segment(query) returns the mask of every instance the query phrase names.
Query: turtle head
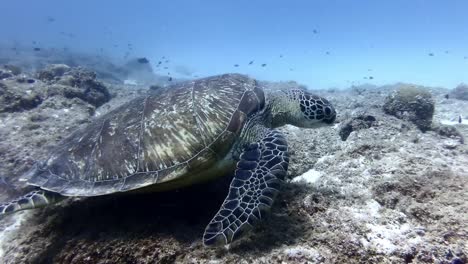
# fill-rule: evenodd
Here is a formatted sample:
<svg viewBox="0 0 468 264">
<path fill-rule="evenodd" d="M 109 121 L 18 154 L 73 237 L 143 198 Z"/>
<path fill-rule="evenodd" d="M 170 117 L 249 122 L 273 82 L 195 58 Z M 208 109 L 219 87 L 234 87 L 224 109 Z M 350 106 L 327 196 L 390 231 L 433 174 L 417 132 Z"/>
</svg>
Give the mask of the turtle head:
<svg viewBox="0 0 468 264">
<path fill-rule="evenodd" d="M 293 89 L 291 90 L 282 91 L 282 96 L 276 96 L 275 104 L 272 108 L 273 126 L 277 127 L 286 124 L 290 124 L 298 127 L 313 128 L 333 124 L 336 117 L 336 111 L 330 102 L 324 98 L 310 93 L 301 89 Z"/>
<path fill-rule="evenodd" d="M 303 127 L 314 127 L 319 126 L 325 124 L 333 124 L 336 118 L 336 112 L 334 108 L 330 102 L 326 99 L 322 97 L 317 96 L 304 91 L 303 90 L 296 100 L 299 105 L 300 112 L 302 120 L 298 119 L 299 123 L 298 126 Z"/>
</svg>

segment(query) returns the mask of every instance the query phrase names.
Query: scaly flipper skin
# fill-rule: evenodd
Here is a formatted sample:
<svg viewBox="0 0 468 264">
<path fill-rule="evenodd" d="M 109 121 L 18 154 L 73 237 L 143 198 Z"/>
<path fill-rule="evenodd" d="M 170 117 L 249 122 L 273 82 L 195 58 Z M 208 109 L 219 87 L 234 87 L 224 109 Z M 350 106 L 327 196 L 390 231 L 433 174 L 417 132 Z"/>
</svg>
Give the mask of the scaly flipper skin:
<svg viewBox="0 0 468 264">
<path fill-rule="evenodd" d="M 0 219 L 5 215 L 19 211 L 29 209 L 44 207 L 50 204 L 56 203 L 64 199 L 65 197 L 53 192 L 51 192 L 44 190 L 35 190 L 19 198 L 12 201 L 6 203 L 0 204 Z"/>
<path fill-rule="evenodd" d="M 247 146 L 241 155 L 236 169 L 234 178 L 231 183 L 229 193 L 217 214 L 213 218 L 206 228 L 203 238 L 203 242 L 205 246 L 211 246 L 228 245 L 252 228 L 256 222 L 260 220 L 271 207 L 274 200 L 287 171 L 289 159 L 287 149 L 287 143 L 283 135 L 279 132 L 275 130 L 271 130 L 260 140 Z"/>
</svg>

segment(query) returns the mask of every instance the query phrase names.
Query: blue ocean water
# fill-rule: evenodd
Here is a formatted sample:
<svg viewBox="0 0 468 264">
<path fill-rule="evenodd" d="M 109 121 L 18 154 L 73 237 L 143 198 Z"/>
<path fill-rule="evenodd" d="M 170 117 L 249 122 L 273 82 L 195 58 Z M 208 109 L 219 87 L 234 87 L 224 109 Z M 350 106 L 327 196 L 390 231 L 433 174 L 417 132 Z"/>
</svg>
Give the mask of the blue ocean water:
<svg viewBox="0 0 468 264">
<path fill-rule="evenodd" d="M 22 1 L 2 1 L 2 14 L 0 18 L 0 29 L 2 49 L 16 45 L 46 48 L 66 48 L 70 50 L 101 53 L 120 59 L 130 56 L 145 56 L 154 66 L 164 56 L 169 62 L 167 70 L 175 75 L 204 76 L 227 72 L 246 73 L 258 78 L 272 80 L 295 80 L 315 88 L 346 87 L 352 84 L 370 83 L 380 85 L 399 81 L 450 88 L 467 79 L 468 61 L 468 18 L 468 2 L 461 0 L 436 1 L 432 0 L 353 1 L 305 0 L 282 1 L 274 0 L 239 1 L 189 0 L 153 1 L 146 0 L 134 1 L 95 1 L 91 0 L 73 1 L 46 0 L 42 1 L 26 0 Z"/>
</svg>

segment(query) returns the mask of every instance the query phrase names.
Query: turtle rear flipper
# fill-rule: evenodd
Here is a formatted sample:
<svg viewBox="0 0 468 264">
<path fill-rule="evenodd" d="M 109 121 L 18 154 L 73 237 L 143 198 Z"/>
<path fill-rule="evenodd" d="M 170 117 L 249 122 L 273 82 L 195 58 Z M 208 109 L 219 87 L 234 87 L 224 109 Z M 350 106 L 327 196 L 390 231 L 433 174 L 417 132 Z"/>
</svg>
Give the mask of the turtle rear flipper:
<svg viewBox="0 0 468 264">
<path fill-rule="evenodd" d="M 65 197 L 57 193 L 52 192 L 40 189 L 39 190 L 35 190 L 23 196 L 11 201 L 6 203 L 0 204 L 0 218 L 7 214 L 13 213 L 18 211 L 30 209 L 39 208 L 47 206 L 47 205 L 56 203 L 64 199 Z"/>
<path fill-rule="evenodd" d="M 207 226 L 203 238 L 203 242 L 205 246 L 228 245 L 248 231 L 258 222 L 271 207 L 274 200 L 279 190 L 280 185 L 286 174 L 289 160 L 287 149 L 287 143 L 283 135 L 279 131 L 271 130 L 260 140 L 251 144 L 243 150 L 238 163 L 234 178 L 230 185 L 229 193 L 218 212 Z"/>
</svg>

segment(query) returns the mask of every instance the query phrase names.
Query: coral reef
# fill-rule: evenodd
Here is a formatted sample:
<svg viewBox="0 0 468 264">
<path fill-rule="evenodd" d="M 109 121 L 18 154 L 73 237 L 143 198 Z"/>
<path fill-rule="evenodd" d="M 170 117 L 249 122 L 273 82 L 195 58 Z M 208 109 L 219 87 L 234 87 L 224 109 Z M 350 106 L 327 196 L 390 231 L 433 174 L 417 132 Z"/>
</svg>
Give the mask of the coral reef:
<svg viewBox="0 0 468 264">
<path fill-rule="evenodd" d="M 70 71 L 71 68 L 67 65 L 63 64 L 50 64 L 52 65 L 48 65 L 45 69 L 39 71 L 37 74 L 38 79 L 45 82 L 49 81 L 58 80 L 62 75 L 63 77 L 64 73 Z"/>
<path fill-rule="evenodd" d="M 351 118 L 348 120 L 343 121 L 341 126 L 340 129 L 339 134 L 342 140 L 345 141 L 351 133 L 351 132 L 356 131 L 362 129 L 366 129 L 371 127 L 375 124 L 377 120 L 374 116 L 370 115 L 361 114 L 356 117 Z"/>
<path fill-rule="evenodd" d="M 386 114 L 382 108 L 388 96 L 400 85 L 388 86 L 356 91 L 317 91 L 334 103 L 337 109 L 339 126 L 313 129 L 301 129 L 290 126 L 280 128 L 288 138 L 291 160 L 288 177 L 293 179 L 285 183 L 271 212 L 250 236 L 228 250 L 203 248 L 201 238 L 204 228 L 226 195 L 229 177 L 212 183 L 166 193 L 79 198 L 48 208 L 20 213 L 0 220 L 0 260 L 4 263 L 460 263 L 467 263 L 468 218 L 467 209 L 468 180 L 468 148 L 459 138 L 468 135 L 466 124 L 438 125 L 424 133 L 411 120 Z M 44 93 L 53 94 L 32 111 L 10 112 L 1 113 L 0 140 L 0 174 L 19 191 L 4 191 L 0 183 L 0 199 L 3 201 L 25 191 L 16 180 L 34 161 L 42 159 L 50 146 L 91 119 L 89 107 L 95 109 L 94 115 L 98 116 L 137 96 L 149 92 L 147 87 L 139 91 L 123 86 L 112 86 L 108 87 L 113 95 L 112 100 L 97 108 L 78 98 L 68 99 L 59 91 L 44 89 Z M 468 112 L 468 102 L 454 99 L 444 99 L 445 90 L 434 93 L 430 89 L 422 88 L 430 92 L 437 103 L 433 123 L 438 124 L 454 115 Z M 275 88 L 296 86 L 296 83 L 261 83 Z M 25 85 L 9 79 L 0 83 L 19 86 Z M 49 86 L 59 85 L 60 77 Z M 41 87 L 43 81 L 37 80 L 34 85 Z M 441 102 L 453 100 L 458 104 Z"/>
<path fill-rule="evenodd" d="M 463 100 L 468 100 L 468 85 L 462 83 L 462 84 L 459 85 L 451 91 L 451 96 L 456 99 Z"/>
<path fill-rule="evenodd" d="M 57 84 L 64 85 L 67 87 L 63 90 L 65 98 L 79 98 L 86 102 L 87 102 L 96 107 L 98 107 L 105 103 L 109 101 L 111 97 L 109 92 L 106 86 L 102 83 L 96 80 L 96 74 L 93 72 L 85 70 L 81 68 L 74 68 L 74 69 L 65 73 L 57 82 Z"/>
<path fill-rule="evenodd" d="M 75 68 L 71 68 L 63 64 L 54 64 L 39 72 L 37 77 L 41 80 L 46 82 L 51 85 L 49 94 L 62 93 L 65 97 L 70 99 L 74 98 L 78 98 L 96 107 L 98 107 L 110 100 L 111 96 L 106 86 L 101 82 L 96 80 L 96 74 L 93 72 L 79 67 Z"/>
<path fill-rule="evenodd" d="M 30 78 L 26 75 L 15 78 L 17 79 L 10 78 L 0 81 L 0 112 L 15 112 L 29 110 L 38 107 L 41 103 L 46 102 L 50 105 L 54 98 L 58 96 L 67 99 L 78 98 L 91 105 L 96 108 L 109 101 L 111 96 L 106 86 L 101 82 L 97 81 L 95 73 L 81 68 L 71 68 L 62 64 L 58 65 L 54 64 L 37 73 L 38 80 Z M 56 108 L 62 108 L 62 106 L 56 106 Z"/>
<path fill-rule="evenodd" d="M 384 111 L 388 114 L 393 115 L 401 119 L 413 122 L 417 127 L 423 131 L 427 131 L 431 128 L 433 113 L 434 115 L 434 106 L 435 104 L 430 93 L 423 88 L 412 85 L 403 85 L 395 92 L 388 96 L 383 106 Z"/>
<path fill-rule="evenodd" d="M 13 65 L 9 64 L 5 64 L 4 66 L 3 64 L 3 69 L 8 70 L 12 74 L 16 76 L 17 75 L 21 74 L 22 71 L 20 67 Z"/>
<path fill-rule="evenodd" d="M 439 126 L 434 126 L 433 129 L 436 132 L 440 135 L 444 137 L 456 139 L 462 144 L 464 144 L 464 138 L 462 134 L 455 126 L 445 125 L 437 125 Z"/>
<path fill-rule="evenodd" d="M 5 81 L 0 81 L 0 112 L 13 112 L 27 110 L 34 108 L 41 104 L 43 100 L 42 96 L 38 92 L 33 89 L 17 89 L 17 86 Z"/>
</svg>

